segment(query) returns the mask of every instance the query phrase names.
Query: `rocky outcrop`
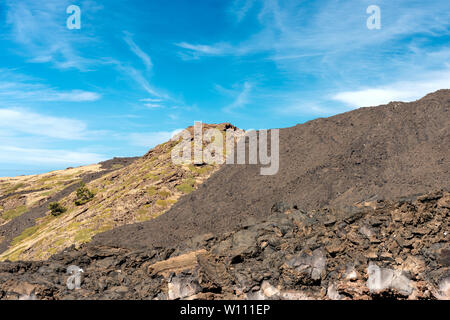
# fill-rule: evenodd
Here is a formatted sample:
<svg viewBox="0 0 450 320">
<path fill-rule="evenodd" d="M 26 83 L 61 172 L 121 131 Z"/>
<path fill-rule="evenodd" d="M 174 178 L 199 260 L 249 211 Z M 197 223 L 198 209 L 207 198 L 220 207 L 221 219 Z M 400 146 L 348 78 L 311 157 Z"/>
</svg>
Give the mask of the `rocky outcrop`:
<svg viewBox="0 0 450 320">
<path fill-rule="evenodd" d="M 256 221 L 251 219 L 228 233 L 199 235 L 182 246 L 167 248 L 150 248 L 132 251 L 127 249 L 86 245 L 78 249 L 71 248 L 54 256 L 47 261 L 33 262 L 0 262 L 0 299 L 330 299 L 334 300 L 395 298 L 400 299 L 450 299 L 450 248 L 448 239 L 450 207 L 450 192 L 441 191 L 393 202 L 379 200 L 344 208 L 329 207 L 306 212 L 298 209 L 298 204 L 278 203 L 273 205 L 271 214 L 264 219 Z M 79 289 L 69 289 L 67 283 L 74 274 L 67 274 L 67 268 L 73 265 L 83 270 L 77 273 L 81 284 Z"/>
</svg>

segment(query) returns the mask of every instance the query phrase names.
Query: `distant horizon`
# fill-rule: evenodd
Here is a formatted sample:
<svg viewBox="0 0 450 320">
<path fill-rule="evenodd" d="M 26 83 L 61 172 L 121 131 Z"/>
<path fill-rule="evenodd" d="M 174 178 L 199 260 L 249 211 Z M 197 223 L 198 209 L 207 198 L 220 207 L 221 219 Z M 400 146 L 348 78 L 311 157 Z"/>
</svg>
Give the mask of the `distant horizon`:
<svg viewBox="0 0 450 320">
<path fill-rule="evenodd" d="M 197 120 L 207 123 L 228 122 L 244 130 L 253 129 L 283 128 L 367 106 L 375 106 L 393 101 L 414 101 L 434 91 L 450 87 L 450 2 L 441 0 L 424 3 L 420 1 L 333 1 L 307 2 L 291 0 L 170 1 L 107 1 L 83 0 L 79 1 L 51 0 L 42 3 L 31 0 L 6 0 L 0 4 L 0 43 L 3 49 L 0 53 L 0 177 L 36 174 L 96 163 L 115 157 L 130 157 L 142 155 L 155 146 L 170 139 L 173 132 L 191 126 Z"/>
</svg>

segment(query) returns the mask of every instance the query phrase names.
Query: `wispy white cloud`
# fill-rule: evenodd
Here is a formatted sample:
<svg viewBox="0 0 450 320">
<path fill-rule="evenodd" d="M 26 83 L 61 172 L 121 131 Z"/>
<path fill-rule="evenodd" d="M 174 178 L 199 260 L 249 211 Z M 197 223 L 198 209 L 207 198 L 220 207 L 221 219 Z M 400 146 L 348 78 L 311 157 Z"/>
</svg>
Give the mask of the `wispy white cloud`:
<svg viewBox="0 0 450 320">
<path fill-rule="evenodd" d="M 237 91 L 236 90 L 234 101 L 230 104 L 224 107 L 222 111 L 230 112 L 234 111 L 236 109 L 241 108 L 248 104 L 250 101 L 250 94 L 253 87 L 253 85 L 249 82 L 247 81 L 243 83 L 241 90 Z"/>
<path fill-rule="evenodd" d="M 232 89 L 226 88 L 223 86 L 219 84 L 214 84 L 214 89 L 219 93 L 223 95 L 229 96 L 232 97 L 236 95 L 236 90 Z"/>
<path fill-rule="evenodd" d="M 146 98 L 138 100 L 145 103 L 143 105 L 147 108 L 151 109 L 164 108 L 163 101 L 164 103 L 164 100 L 159 98 Z"/>
<path fill-rule="evenodd" d="M 450 67 L 445 70 L 434 72 L 430 72 L 416 79 L 391 83 L 375 87 L 358 89 L 353 91 L 347 91 L 339 92 L 333 95 L 331 99 L 339 101 L 354 107 L 371 106 L 375 106 L 388 103 L 392 101 L 412 101 L 422 97 L 431 92 L 445 88 L 450 88 Z"/>
<path fill-rule="evenodd" d="M 10 39 L 21 46 L 24 56 L 27 56 L 29 62 L 40 63 L 52 63 L 55 67 L 63 69 L 74 68 L 84 71 L 88 71 L 90 67 L 96 64 L 94 60 L 83 57 L 80 53 L 79 47 L 93 40 L 93 37 L 86 32 L 82 33 L 74 33 L 67 29 L 64 22 L 67 18 L 66 9 L 72 2 L 68 0 L 52 0 L 41 2 L 30 0 L 17 1 L 11 0 L 6 1 L 7 19 L 7 28 L 10 28 Z M 85 2 L 85 9 L 90 10 L 97 10 L 95 6 L 89 7 L 89 2 Z"/>
<path fill-rule="evenodd" d="M 166 98 L 169 96 L 167 94 L 160 92 L 152 86 L 145 76 L 143 75 L 141 71 L 129 65 L 120 62 L 114 59 L 106 59 L 105 63 L 113 65 L 122 75 L 132 80 L 136 83 L 145 91 L 150 95 L 161 99 Z"/>
<path fill-rule="evenodd" d="M 142 50 L 133 40 L 131 34 L 127 32 L 123 32 L 125 33 L 124 39 L 130 48 L 130 50 L 138 56 L 141 60 L 145 66 L 147 70 L 151 70 L 153 66 L 153 64 L 149 55 Z"/>
<path fill-rule="evenodd" d="M 140 99 L 140 101 L 145 102 L 161 102 L 162 100 L 163 99 L 155 98 L 143 98 L 145 99 Z"/>
<path fill-rule="evenodd" d="M 85 165 L 95 163 L 97 163 L 106 159 L 106 156 L 96 153 L 80 151 L 59 149 L 24 148 L 15 146 L 8 146 L 0 145 L 0 163 L 30 164 L 37 165 Z"/>
<path fill-rule="evenodd" d="M 64 92 L 49 92 L 46 97 L 45 97 L 41 100 L 46 101 L 64 101 L 75 102 L 90 101 L 94 101 L 98 100 L 102 97 L 99 93 L 80 90 L 70 90 L 72 91 Z"/>
<path fill-rule="evenodd" d="M 86 139 L 88 134 L 87 126 L 83 121 L 62 117 L 47 116 L 23 109 L 0 109 L 0 126 L 2 130 L 0 133 L 0 139 L 2 132 L 6 132 L 10 136 L 27 134 L 30 135 L 61 139 L 70 140 L 75 140 Z"/>
<path fill-rule="evenodd" d="M 0 102 L 6 103 L 7 102 L 44 101 L 84 102 L 89 101 L 95 101 L 101 99 L 101 94 L 94 92 L 74 89 L 67 91 L 55 89 L 45 84 L 39 82 L 39 79 L 35 79 L 19 73 L 10 69 L 0 69 Z"/>
<path fill-rule="evenodd" d="M 434 6 L 402 0 L 381 3 L 382 29 L 374 31 L 366 28 L 368 2 L 357 4 L 353 1 L 321 1 L 316 3 L 297 1 L 264 0 L 256 2 L 241 0 L 235 0 L 229 10 L 240 21 L 255 13 L 261 28 L 244 40 L 240 37 L 209 43 L 182 42 L 175 44 L 182 49 L 182 57 L 228 57 L 258 55 L 255 60 L 261 58 L 267 61 L 272 61 L 281 72 L 284 80 L 289 79 L 289 85 L 280 90 L 269 88 L 277 98 L 272 99 L 280 112 L 285 114 L 325 116 L 335 114 L 361 105 L 376 105 L 394 100 L 412 101 L 438 89 L 449 87 L 449 75 L 447 71 L 433 72 L 444 67 L 450 56 L 450 52 L 437 42 L 435 47 L 430 47 L 428 42 L 420 39 L 450 35 L 450 4 L 446 1 L 436 2 Z M 250 89 L 242 91 L 225 110 L 248 104 Z M 216 85 L 216 91 L 231 97 L 234 91 Z M 313 95 L 303 91 L 320 86 L 320 94 Z M 253 92 L 252 99 L 262 101 L 260 92 Z M 410 75 L 423 75 L 413 80 Z M 298 87 L 305 85 L 309 88 L 303 90 Z"/>
<path fill-rule="evenodd" d="M 260 53 L 266 53 L 277 61 L 287 56 L 291 60 L 302 59 L 305 53 L 316 55 L 320 54 L 328 56 L 348 52 L 377 44 L 381 44 L 400 37 L 415 34 L 433 34 L 437 32 L 441 34 L 449 34 L 450 21 L 449 4 L 443 1 L 431 6 L 413 6 L 407 1 L 399 1 L 382 4 L 382 19 L 389 19 L 389 23 L 383 23 L 382 29 L 375 32 L 366 29 L 366 20 L 368 16 L 365 11 L 367 6 L 357 5 L 352 1 L 322 1 L 320 6 L 315 6 L 297 1 L 264 0 L 258 3 L 259 11 L 257 15 L 261 26 L 260 30 L 252 35 L 248 39 L 237 43 L 232 41 L 222 41 L 214 43 L 198 43 L 194 44 L 186 42 L 177 43 L 176 45 L 187 50 L 190 55 L 195 57 L 208 56 L 222 56 L 245 55 Z M 238 0 L 231 6 L 231 11 L 239 17 L 243 18 L 254 5 L 250 0 Z M 443 15 L 437 17 L 437 12 Z"/>
<path fill-rule="evenodd" d="M 325 117 L 333 115 L 337 113 L 342 112 L 348 111 L 347 109 L 343 108 L 329 107 L 322 105 L 320 101 L 315 101 L 315 102 L 304 100 L 299 99 L 298 101 L 284 105 L 282 108 L 278 108 L 274 110 L 277 114 L 293 116 L 314 116 Z"/>
<path fill-rule="evenodd" d="M 154 86 L 150 84 L 148 78 L 144 75 L 142 71 L 134 67 L 128 62 L 122 62 L 116 59 L 112 58 L 106 58 L 102 60 L 102 63 L 111 65 L 115 67 L 122 75 L 132 80 L 136 83 L 153 98 L 147 98 L 150 103 L 153 100 L 161 101 L 161 100 L 170 98 L 167 94 L 158 89 L 154 88 Z M 125 35 L 123 38 L 127 44 L 129 48 L 142 62 L 145 66 L 145 71 L 149 71 L 153 68 L 153 64 L 149 55 L 142 50 L 134 41 L 130 33 L 126 31 L 122 31 Z"/>
<path fill-rule="evenodd" d="M 151 109 L 160 108 L 164 107 L 162 106 L 164 105 L 153 103 L 145 103 L 144 106 Z"/>
<path fill-rule="evenodd" d="M 23 109 L 6 109 L 0 109 L 0 165 L 14 168 L 20 165 L 25 165 L 33 167 L 44 166 L 62 166 L 92 164 L 106 159 L 106 155 L 93 151 L 74 147 L 68 148 L 49 147 L 48 145 L 58 141 L 65 143 L 70 141 L 91 139 L 92 136 L 98 136 L 98 132 L 94 133 L 88 130 L 87 125 L 82 121 L 65 117 L 58 117 L 46 115 Z"/>
<path fill-rule="evenodd" d="M 212 56 L 233 55 L 238 55 L 238 50 L 231 45 L 227 43 L 218 43 L 210 45 L 196 44 L 192 44 L 185 42 L 181 42 L 179 43 L 175 43 L 175 45 L 186 50 L 183 52 L 178 53 L 182 59 L 187 60 L 198 59 L 203 56 Z"/>
<path fill-rule="evenodd" d="M 450 66 L 447 66 L 444 70 L 427 72 L 423 74 L 413 72 L 411 73 L 419 75 L 414 78 L 407 80 L 388 82 L 384 84 L 376 86 L 371 86 L 357 87 L 352 90 L 344 90 L 335 92 L 330 94 L 324 93 L 320 96 L 314 95 L 306 96 L 301 92 L 292 92 L 264 97 L 264 100 L 273 101 L 271 110 L 277 114 L 293 116 L 320 116 L 318 117 L 330 116 L 360 107 L 371 106 L 376 106 L 388 103 L 392 101 L 414 101 L 421 98 L 427 94 L 443 88 L 450 88 Z"/>
<path fill-rule="evenodd" d="M 232 5 L 231 10 L 232 14 L 236 15 L 237 22 L 241 22 L 245 17 L 249 11 L 253 6 L 255 2 L 255 0 L 235 0 Z"/>
<path fill-rule="evenodd" d="M 220 55 L 226 53 L 231 46 L 225 44 L 207 45 L 191 44 L 184 42 L 180 42 L 182 43 L 176 43 L 177 46 L 186 49 L 194 51 L 198 53 L 201 53 L 211 55 Z"/>
</svg>

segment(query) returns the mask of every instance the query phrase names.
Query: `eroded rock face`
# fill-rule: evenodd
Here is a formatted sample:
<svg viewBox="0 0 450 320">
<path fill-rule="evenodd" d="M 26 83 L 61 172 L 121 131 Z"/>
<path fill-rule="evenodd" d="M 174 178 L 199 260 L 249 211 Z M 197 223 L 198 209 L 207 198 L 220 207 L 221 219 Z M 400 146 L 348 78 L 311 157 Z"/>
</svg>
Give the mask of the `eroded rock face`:
<svg viewBox="0 0 450 320">
<path fill-rule="evenodd" d="M 278 204 L 271 215 L 263 220 L 247 222 L 234 231 L 223 234 L 198 235 L 183 246 L 170 248 L 151 248 L 134 251 L 125 249 L 87 245 L 79 249 L 71 248 L 46 261 L 32 262 L 0 262 L 0 299 L 330 299 L 334 300 L 383 298 L 412 299 L 450 299 L 449 243 L 448 238 L 450 207 L 450 192 L 439 192 L 414 198 L 391 202 L 378 201 L 367 206 L 347 208 L 325 208 L 321 210 L 306 212 L 298 210 L 295 205 Z M 70 290 L 67 286 L 68 266 L 76 266 L 83 270 L 80 289 Z"/>
</svg>

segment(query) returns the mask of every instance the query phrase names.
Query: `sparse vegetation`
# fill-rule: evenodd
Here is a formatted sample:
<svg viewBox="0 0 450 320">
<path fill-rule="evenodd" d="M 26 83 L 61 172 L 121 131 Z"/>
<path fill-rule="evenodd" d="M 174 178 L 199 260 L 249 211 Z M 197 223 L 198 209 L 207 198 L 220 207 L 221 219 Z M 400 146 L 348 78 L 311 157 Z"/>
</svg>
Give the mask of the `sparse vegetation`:
<svg viewBox="0 0 450 320">
<path fill-rule="evenodd" d="M 149 186 L 146 190 L 147 194 L 150 196 L 154 196 L 157 192 L 156 188 L 152 186 L 150 188 Z"/>
<path fill-rule="evenodd" d="M 24 183 L 20 183 L 13 185 L 4 191 L 5 194 L 7 195 L 15 192 L 19 189 L 23 187 L 24 187 Z"/>
<path fill-rule="evenodd" d="M 165 199 L 171 195 L 171 192 L 166 190 L 162 190 L 158 192 L 159 196 L 160 196 L 164 199 Z"/>
<path fill-rule="evenodd" d="M 19 206 L 14 209 L 8 210 L 4 212 L 3 211 L 2 218 L 6 220 L 10 220 L 20 216 L 20 215 L 24 214 L 28 210 L 26 206 L 25 205 Z"/>
<path fill-rule="evenodd" d="M 84 182 L 82 182 L 81 181 L 80 186 L 76 191 L 76 197 L 75 202 L 74 200 L 75 205 L 80 206 L 85 204 L 93 199 L 95 195 L 94 194 L 91 190 L 88 189 Z"/>
<path fill-rule="evenodd" d="M 89 229 L 81 229 L 76 233 L 74 238 L 76 242 L 83 243 L 89 242 L 91 239 L 93 234 L 93 230 Z"/>
<path fill-rule="evenodd" d="M 149 173 L 144 176 L 144 180 L 148 180 L 149 179 L 155 181 L 160 179 L 159 175 L 156 175 L 152 173 Z"/>
<path fill-rule="evenodd" d="M 195 179 L 191 178 L 187 179 L 185 179 L 181 185 L 176 186 L 176 189 L 183 193 L 188 194 L 195 190 L 194 185 L 195 187 Z"/>
<path fill-rule="evenodd" d="M 51 202 L 48 207 L 51 212 L 52 216 L 58 216 L 67 211 L 67 209 L 58 202 Z"/>
<path fill-rule="evenodd" d="M 165 200 L 160 199 L 156 201 L 156 203 L 157 205 L 162 207 L 165 208 L 170 204 Z"/>
<path fill-rule="evenodd" d="M 137 221 L 142 222 L 146 221 L 150 219 L 149 214 L 149 210 L 145 208 L 139 208 L 137 212 L 136 219 Z"/>
<path fill-rule="evenodd" d="M 206 165 L 200 166 L 192 165 L 192 164 L 187 167 L 191 170 L 191 171 L 200 175 L 204 175 L 208 173 L 213 170 L 213 166 L 211 165 Z"/>
<path fill-rule="evenodd" d="M 29 237 L 35 233 L 39 228 L 40 227 L 39 225 L 35 225 L 26 229 L 18 236 L 12 240 L 11 245 L 12 246 L 16 245 L 17 244 L 23 240 Z"/>
</svg>

